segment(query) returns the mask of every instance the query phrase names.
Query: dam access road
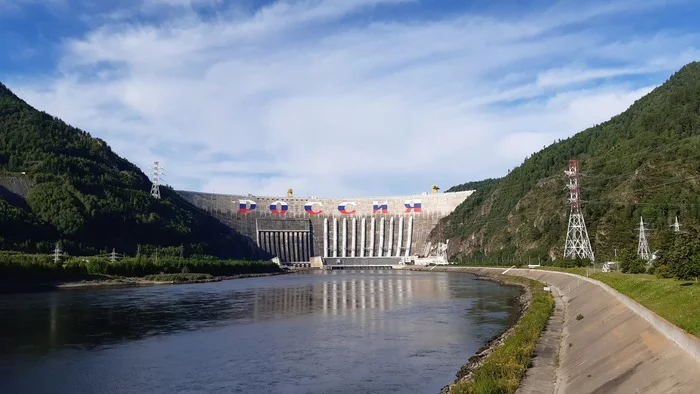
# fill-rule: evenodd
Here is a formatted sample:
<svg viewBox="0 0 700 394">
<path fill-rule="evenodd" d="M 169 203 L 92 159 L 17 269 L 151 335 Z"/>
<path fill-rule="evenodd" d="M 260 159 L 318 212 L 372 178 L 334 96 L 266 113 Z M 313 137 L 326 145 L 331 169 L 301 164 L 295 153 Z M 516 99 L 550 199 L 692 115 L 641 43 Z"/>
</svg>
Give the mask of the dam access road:
<svg viewBox="0 0 700 394">
<path fill-rule="evenodd" d="M 533 361 L 517 393 L 664 393 L 700 393 L 700 340 L 686 333 L 662 318 L 623 295 L 595 280 L 568 273 L 531 269 L 511 269 L 505 274 L 530 278 L 551 286 L 557 306 L 548 326 L 540 339 Z M 502 275 L 506 268 L 439 267 L 434 270 L 454 272 L 463 272 L 486 276 Z M 560 333 L 555 322 L 557 311 L 563 307 L 563 326 Z"/>
</svg>

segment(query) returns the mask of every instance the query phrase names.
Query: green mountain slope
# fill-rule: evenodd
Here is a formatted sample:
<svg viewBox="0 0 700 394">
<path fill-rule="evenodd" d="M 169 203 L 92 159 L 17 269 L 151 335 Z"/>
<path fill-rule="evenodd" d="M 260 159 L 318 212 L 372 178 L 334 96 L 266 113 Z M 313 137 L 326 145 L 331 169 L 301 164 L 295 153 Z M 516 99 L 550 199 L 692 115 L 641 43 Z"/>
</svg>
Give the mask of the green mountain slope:
<svg viewBox="0 0 700 394">
<path fill-rule="evenodd" d="M 565 140 L 556 143 L 534 154 L 503 178 L 475 184 L 476 192 L 444 220 L 445 235 L 451 239 L 450 255 L 486 255 L 493 259 L 531 256 L 535 257 L 562 258 L 568 218 L 566 179 L 564 172 L 570 159 L 579 159 L 585 219 L 597 261 L 604 261 L 623 249 L 636 250 L 640 215 L 650 230 L 647 234 L 652 251 L 658 248 L 676 216 L 685 228 L 697 226 L 700 221 L 700 64 L 695 62 L 685 66 L 652 92 L 635 102 L 628 110 L 606 122 L 583 131 Z"/>
<path fill-rule="evenodd" d="M 497 183 L 503 179 L 501 178 L 489 178 L 484 180 L 478 181 L 473 181 L 454 186 L 444 192 L 456 192 L 463 191 L 478 190 L 495 185 Z"/>
<path fill-rule="evenodd" d="M 64 250 L 70 253 L 94 253 L 115 248 L 122 253 L 135 253 L 139 244 L 147 250 L 149 245 L 183 247 L 186 254 L 206 254 L 229 258 L 257 258 L 257 251 L 250 241 L 187 203 L 170 188 L 161 187 L 162 200 L 150 198 L 150 180 L 134 165 L 115 154 L 105 142 L 67 124 L 57 118 L 33 108 L 0 83 L 0 248 L 30 251 L 50 251 L 58 240 L 62 241 Z"/>
</svg>

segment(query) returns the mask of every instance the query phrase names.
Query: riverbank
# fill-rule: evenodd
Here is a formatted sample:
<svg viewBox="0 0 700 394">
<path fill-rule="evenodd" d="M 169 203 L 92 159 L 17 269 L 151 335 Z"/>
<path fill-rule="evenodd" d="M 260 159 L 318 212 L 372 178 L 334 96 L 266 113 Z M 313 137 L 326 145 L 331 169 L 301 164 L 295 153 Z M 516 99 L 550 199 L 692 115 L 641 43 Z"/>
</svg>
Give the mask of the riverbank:
<svg viewBox="0 0 700 394">
<path fill-rule="evenodd" d="M 693 280 L 680 280 L 669 278 L 660 278 L 653 275 L 641 274 L 626 274 L 617 272 L 605 273 L 595 272 L 597 273 L 588 272 L 588 277 L 602 282 L 635 301 L 682 329 L 700 339 L 700 313 L 688 313 L 688 311 L 700 311 L 700 283 Z M 586 270 L 582 268 L 574 269 L 555 269 L 548 267 L 542 267 L 548 270 L 567 272 L 587 276 Z"/>
<path fill-rule="evenodd" d="M 455 392 L 455 386 L 459 384 L 463 384 L 469 381 L 477 370 L 484 364 L 485 360 L 513 334 L 515 330 L 515 326 L 521 321 L 525 313 L 530 308 L 532 300 L 532 293 L 530 289 L 526 284 L 516 281 L 503 280 L 496 277 L 478 276 L 479 279 L 492 281 L 504 285 L 521 287 L 522 291 L 519 301 L 518 316 L 514 324 L 502 333 L 491 338 L 483 347 L 478 350 L 476 354 L 468 359 L 467 363 L 463 365 L 457 373 L 456 378 L 452 383 L 445 386 L 441 389 L 440 394 L 446 394 Z"/>
<path fill-rule="evenodd" d="M 597 280 L 562 272 L 532 269 L 511 269 L 506 275 L 530 278 L 545 283 L 558 290 L 566 308 L 556 371 L 556 380 L 549 382 L 555 393 L 565 393 L 573 390 L 584 393 L 601 392 L 651 392 L 656 393 L 689 392 L 700 386 L 700 341 L 629 298 Z M 459 267 L 446 267 L 450 271 L 502 274 L 506 269 Z"/>
<path fill-rule="evenodd" d="M 474 274 L 480 279 L 493 281 L 505 285 L 522 287 L 523 292 L 519 300 L 519 315 L 517 321 L 508 329 L 491 340 L 462 366 L 457 374 L 457 378 L 453 383 L 443 387 L 440 393 L 458 394 L 462 393 L 483 392 L 515 393 L 521 383 L 531 360 L 541 334 L 547 323 L 554 307 L 554 301 L 552 295 L 543 289 L 543 284 L 531 279 L 509 276 L 496 275 L 488 272 L 480 273 L 461 271 Z M 439 271 L 460 272 L 460 270 L 450 269 L 439 267 Z M 430 270 L 434 272 L 434 268 L 417 268 L 410 269 L 419 271 Z"/>
<path fill-rule="evenodd" d="M 98 279 L 67 281 L 47 281 L 31 283 L 23 282 L 10 282 L 0 281 L 0 294 L 5 294 L 62 290 L 109 287 L 133 287 L 167 285 L 220 282 L 220 281 L 256 277 L 263 277 L 280 275 L 288 273 L 285 271 L 278 272 L 245 274 L 221 276 L 214 276 L 207 274 L 174 274 L 148 275 L 144 277 L 111 277 L 105 276 Z"/>
</svg>

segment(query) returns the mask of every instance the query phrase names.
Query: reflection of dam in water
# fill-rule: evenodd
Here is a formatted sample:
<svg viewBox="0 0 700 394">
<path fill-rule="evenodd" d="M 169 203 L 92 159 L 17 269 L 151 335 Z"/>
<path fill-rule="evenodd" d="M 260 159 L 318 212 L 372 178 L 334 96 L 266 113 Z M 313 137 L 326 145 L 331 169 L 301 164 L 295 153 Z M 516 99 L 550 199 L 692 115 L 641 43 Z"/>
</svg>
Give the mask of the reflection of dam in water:
<svg viewBox="0 0 700 394">
<path fill-rule="evenodd" d="M 0 314 L 4 319 L 0 329 L 0 380 L 4 392 L 172 392 L 191 387 L 208 392 L 224 387 L 234 392 L 334 392 L 339 387 L 352 387 L 355 392 L 435 392 L 451 380 L 468 355 L 476 352 L 487 340 L 505 329 L 516 309 L 512 304 L 519 290 L 473 279 L 469 274 L 376 270 L 361 272 L 328 271 L 197 284 L 23 294 L 0 297 Z"/>
<path fill-rule="evenodd" d="M 255 319 L 261 319 L 321 312 L 325 315 L 358 311 L 364 314 L 373 310 L 384 311 L 405 306 L 415 297 L 426 298 L 450 299 L 448 275 L 432 275 L 428 278 L 421 275 L 385 275 L 380 271 L 374 271 L 375 275 L 357 277 L 330 271 L 324 281 L 310 284 L 291 287 L 261 289 L 255 293 L 254 313 Z"/>
</svg>

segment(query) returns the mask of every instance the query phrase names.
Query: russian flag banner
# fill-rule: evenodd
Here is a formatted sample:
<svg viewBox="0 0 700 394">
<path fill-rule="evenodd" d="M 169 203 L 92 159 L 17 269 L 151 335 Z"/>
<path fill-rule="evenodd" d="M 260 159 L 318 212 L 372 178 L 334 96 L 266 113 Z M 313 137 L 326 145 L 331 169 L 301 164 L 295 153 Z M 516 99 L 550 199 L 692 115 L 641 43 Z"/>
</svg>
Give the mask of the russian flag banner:
<svg viewBox="0 0 700 394">
<path fill-rule="evenodd" d="M 270 204 L 270 209 L 271 213 L 279 215 L 286 214 L 286 213 L 288 209 L 288 205 L 286 202 L 280 201 L 276 201 Z"/>
<path fill-rule="evenodd" d="M 381 211 L 382 214 L 387 214 L 388 212 L 388 201 L 385 201 L 380 205 L 378 201 L 374 201 L 373 204 L 373 213 L 377 213 L 377 212 Z"/>
<path fill-rule="evenodd" d="M 248 200 L 239 200 L 239 213 L 245 213 L 256 210 L 256 204 L 254 201 Z"/>
<path fill-rule="evenodd" d="M 421 200 L 417 199 L 415 200 L 405 200 L 404 204 L 406 209 L 404 213 L 415 212 L 417 213 L 422 212 L 421 204 Z"/>
<path fill-rule="evenodd" d="M 313 215 L 317 215 L 322 213 L 324 211 L 320 210 L 314 211 L 313 209 L 313 205 L 317 205 L 322 206 L 324 205 L 320 202 L 307 202 L 304 206 L 305 211 L 309 214 Z"/>
<path fill-rule="evenodd" d="M 356 212 L 356 210 L 348 211 L 346 208 L 346 206 L 350 205 L 354 206 L 357 204 L 354 202 L 344 202 L 338 205 L 338 211 L 342 214 L 352 214 Z"/>
</svg>

